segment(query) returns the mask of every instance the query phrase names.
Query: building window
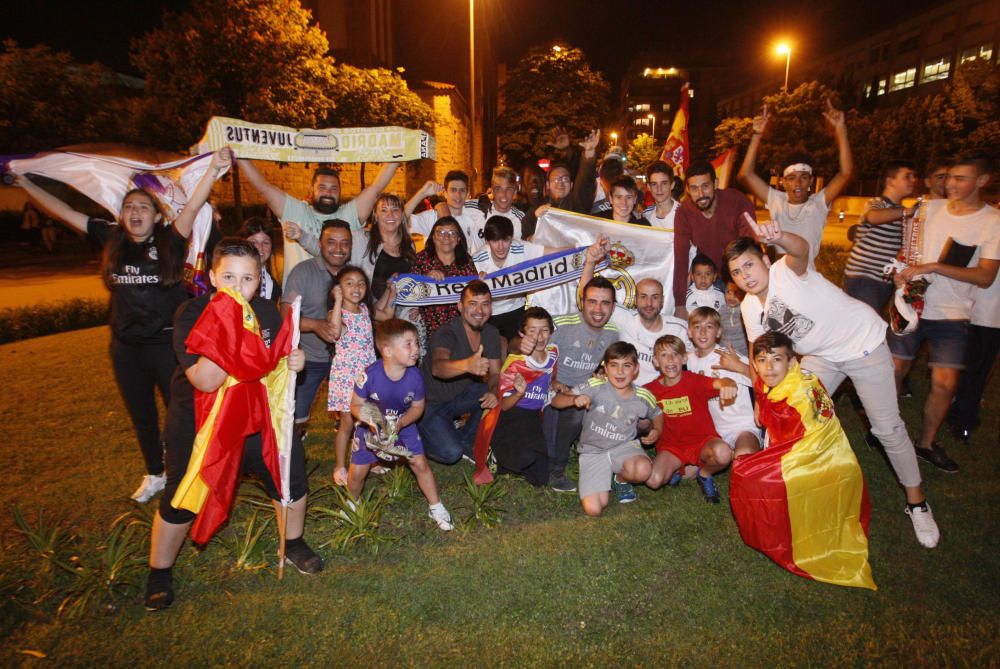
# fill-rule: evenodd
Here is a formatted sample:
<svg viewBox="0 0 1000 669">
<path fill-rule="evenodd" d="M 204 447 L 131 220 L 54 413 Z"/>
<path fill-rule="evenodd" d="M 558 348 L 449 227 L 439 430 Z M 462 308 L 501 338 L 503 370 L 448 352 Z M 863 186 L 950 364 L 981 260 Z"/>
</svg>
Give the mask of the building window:
<svg viewBox="0 0 1000 669">
<path fill-rule="evenodd" d="M 887 79 L 881 78 L 878 83 L 877 96 L 883 96 L 887 91 Z"/>
<path fill-rule="evenodd" d="M 647 127 L 651 125 L 651 120 L 647 117 L 643 117 L 641 118 L 637 118 L 633 120 L 633 125 L 641 127 Z"/>
<path fill-rule="evenodd" d="M 897 91 L 912 87 L 914 86 L 916 78 L 916 68 L 910 68 L 893 74 L 891 78 L 891 82 L 889 90 L 891 92 Z"/>
<path fill-rule="evenodd" d="M 925 63 L 921 78 L 921 83 L 926 83 L 940 80 L 948 78 L 950 70 L 950 58 L 941 58 L 936 61 Z"/>
<path fill-rule="evenodd" d="M 980 59 L 987 61 L 991 60 L 993 51 L 991 42 L 963 50 L 960 57 L 960 64 L 963 64 L 969 61 Z"/>
<path fill-rule="evenodd" d="M 872 84 L 865 84 L 863 91 L 863 98 L 868 99 L 872 97 L 873 89 Z"/>
<path fill-rule="evenodd" d="M 672 106 L 668 103 L 664 103 L 662 106 L 662 111 L 665 112 L 669 112 Z"/>
<path fill-rule="evenodd" d="M 650 112 L 650 105 L 648 102 L 643 104 L 639 104 L 635 105 L 635 110 L 633 111 L 640 112 Z"/>
</svg>

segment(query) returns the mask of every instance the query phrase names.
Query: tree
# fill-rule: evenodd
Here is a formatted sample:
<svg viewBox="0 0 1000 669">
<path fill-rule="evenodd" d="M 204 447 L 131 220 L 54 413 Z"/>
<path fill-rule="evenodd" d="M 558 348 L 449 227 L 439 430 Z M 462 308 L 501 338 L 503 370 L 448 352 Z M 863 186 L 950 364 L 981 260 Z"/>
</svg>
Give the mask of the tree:
<svg viewBox="0 0 1000 669">
<path fill-rule="evenodd" d="M 98 64 L 83 65 L 74 62 L 69 54 L 54 52 L 45 44 L 23 49 L 10 40 L 4 42 L 0 60 L 0 153 L 33 152 L 88 141 L 116 141 L 128 139 L 125 130 L 130 124 L 121 118 L 128 103 L 114 87 L 115 77 L 111 71 Z"/>
<path fill-rule="evenodd" d="M 660 150 L 656 147 L 654 138 L 647 133 L 642 133 L 635 138 L 630 144 L 628 154 L 629 164 L 631 168 L 642 171 L 651 163 L 659 158 Z"/>
<path fill-rule="evenodd" d="M 603 74 L 592 69 L 582 50 L 562 44 L 558 48 L 550 46 L 535 46 L 509 72 L 509 77 L 502 90 L 506 108 L 497 120 L 501 149 L 515 167 L 545 153 L 545 138 L 554 127 L 565 127 L 572 137 L 580 137 L 594 128 L 601 127 L 603 118 L 609 108 L 608 102 L 610 88 Z"/>
<path fill-rule="evenodd" d="M 163 26 L 132 42 L 132 61 L 146 75 L 146 93 L 140 125 L 147 142 L 184 149 L 198 140 L 211 115 L 225 115 L 257 122 L 303 127 L 400 125 L 427 128 L 432 117 L 430 109 L 409 89 L 398 74 L 382 69 L 364 69 L 338 64 L 328 55 L 329 45 L 324 33 L 310 24 L 311 16 L 296 0 L 195 0 L 189 13 L 165 14 Z"/>
</svg>

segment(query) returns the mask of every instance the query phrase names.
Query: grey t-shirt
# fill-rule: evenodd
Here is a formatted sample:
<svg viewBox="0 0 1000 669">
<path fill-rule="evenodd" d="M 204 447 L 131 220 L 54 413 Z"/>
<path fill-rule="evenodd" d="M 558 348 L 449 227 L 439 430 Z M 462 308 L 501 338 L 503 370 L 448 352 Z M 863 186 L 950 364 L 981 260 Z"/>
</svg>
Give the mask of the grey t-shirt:
<svg viewBox="0 0 1000 669">
<path fill-rule="evenodd" d="M 580 313 L 556 316 L 554 322 L 556 329 L 550 341 L 558 347 L 559 353 L 556 376 L 558 381 L 568 386 L 574 386 L 587 380 L 593 373 L 601 362 L 608 346 L 620 339 L 618 327 L 609 322 L 596 332 L 584 322 Z"/>
<path fill-rule="evenodd" d="M 591 396 L 591 405 L 585 414 L 580 438 L 578 444 L 578 453 L 583 454 L 601 453 L 621 444 L 635 439 L 637 432 L 637 422 L 641 419 L 651 419 L 662 413 L 651 393 L 644 388 L 633 386 L 633 396 L 627 399 L 621 397 L 611 383 L 604 379 L 593 378 L 572 388 L 574 394 Z"/>
<path fill-rule="evenodd" d="M 461 316 L 457 316 L 439 328 L 433 335 L 428 346 L 428 352 L 422 361 L 421 368 L 425 383 L 427 403 L 441 403 L 449 401 L 458 395 L 471 383 L 483 382 L 483 378 L 464 374 L 447 380 L 435 378 L 432 373 L 432 359 L 434 349 L 445 348 L 450 352 L 449 360 L 459 360 L 467 358 L 473 354 L 463 324 Z M 480 334 L 485 358 L 499 361 L 501 353 L 500 334 L 496 327 L 487 323 Z"/>
<path fill-rule="evenodd" d="M 316 319 L 326 319 L 330 303 L 330 293 L 332 286 L 332 278 L 321 256 L 300 263 L 293 268 L 283 289 L 281 302 L 291 304 L 298 295 L 302 295 L 301 317 Z M 330 355 L 328 344 L 312 332 L 303 332 L 301 338 L 301 346 L 308 362 L 330 362 Z"/>
<path fill-rule="evenodd" d="M 359 230 L 362 226 L 359 220 L 356 206 L 353 201 L 340 204 L 336 212 L 329 214 L 322 214 L 318 212 L 308 203 L 286 195 L 285 202 L 281 218 L 286 221 L 290 221 L 297 224 L 304 230 L 318 240 L 322 229 L 323 223 L 328 220 L 340 219 L 348 223 L 352 230 Z"/>
</svg>

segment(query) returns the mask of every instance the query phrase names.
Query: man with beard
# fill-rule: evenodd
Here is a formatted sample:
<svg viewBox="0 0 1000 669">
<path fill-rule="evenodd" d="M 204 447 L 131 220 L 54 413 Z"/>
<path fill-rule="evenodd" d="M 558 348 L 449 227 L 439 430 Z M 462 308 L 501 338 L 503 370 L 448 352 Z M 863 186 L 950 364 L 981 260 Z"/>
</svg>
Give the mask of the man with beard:
<svg viewBox="0 0 1000 669">
<path fill-rule="evenodd" d="M 443 464 L 454 464 L 464 457 L 472 459 L 474 441 L 483 410 L 498 406 L 498 390 L 501 360 L 501 344 L 499 330 L 488 322 L 492 312 L 492 299 L 487 283 L 474 279 L 461 291 L 459 315 L 436 330 L 428 345 L 428 352 L 421 364 L 426 391 L 424 414 L 417 425 L 428 457 Z M 464 423 L 459 419 L 467 415 Z"/>
<path fill-rule="evenodd" d="M 306 355 L 305 369 L 298 374 L 295 403 L 295 423 L 302 429 L 307 422 L 316 393 L 323 380 L 329 376 L 331 359 L 330 346 L 337 339 L 334 327 L 327 319 L 333 277 L 349 262 L 352 250 L 352 233 L 348 222 L 335 219 L 324 222 L 319 237 L 319 255 L 295 266 L 289 274 L 281 299 L 281 317 L 285 318 L 296 296 L 302 296 L 300 328 L 302 335 L 300 344 Z"/>
<path fill-rule="evenodd" d="M 686 318 L 685 299 L 688 286 L 690 251 L 692 243 L 701 252 L 712 259 L 718 267 L 723 267 L 724 249 L 729 242 L 740 237 L 752 237 L 753 233 L 748 224 L 747 217 L 754 221 L 754 208 L 748 198 L 736 189 L 718 189 L 714 167 L 707 161 L 695 161 L 689 166 L 685 178 L 689 197 L 679 208 L 675 220 L 673 288 L 674 302 L 677 306 L 674 313 L 678 318 Z"/>
<path fill-rule="evenodd" d="M 666 335 L 674 335 L 683 341 L 686 346 L 693 349 L 688 334 L 687 322 L 674 317 L 663 315 L 665 298 L 663 284 L 654 278 L 645 278 L 636 283 L 636 309 L 632 310 L 616 304 L 609 321 L 618 328 L 620 339 L 634 345 L 637 350 L 640 370 L 635 385 L 642 386 L 660 376 L 653 364 L 653 349 L 657 338 Z M 602 234 L 595 244 L 588 250 L 579 286 L 586 286 L 593 277 L 595 266 L 607 255 L 609 248 L 609 238 Z"/>
<path fill-rule="evenodd" d="M 351 230 L 359 230 L 370 215 L 376 199 L 388 185 L 401 163 L 395 162 L 385 163 L 374 181 L 350 202 L 342 203 L 340 178 L 338 171 L 327 168 L 319 168 L 314 171 L 309 203 L 294 198 L 269 182 L 250 160 L 239 159 L 239 170 L 262 196 L 272 213 L 283 222 L 295 223 L 314 238 L 319 238 L 325 221 L 335 219 L 347 222 Z"/>
<path fill-rule="evenodd" d="M 551 165 L 548 175 L 548 201 L 526 214 L 522 222 L 522 237 L 529 240 L 534 234 L 538 219 L 550 206 L 579 213 L 590 214 L 596 189 L 596 177 L 595 164 L 596 148 L 600 138 L 600 130 L 594 130 L 580 143 L 583 153 L 580 160 L 575 182 L 567 163 L 556 162 Z M 554 145 L 559 150 L 567 150 L 571 141 L 565 132 L 559 134 Z"/>
</svg>

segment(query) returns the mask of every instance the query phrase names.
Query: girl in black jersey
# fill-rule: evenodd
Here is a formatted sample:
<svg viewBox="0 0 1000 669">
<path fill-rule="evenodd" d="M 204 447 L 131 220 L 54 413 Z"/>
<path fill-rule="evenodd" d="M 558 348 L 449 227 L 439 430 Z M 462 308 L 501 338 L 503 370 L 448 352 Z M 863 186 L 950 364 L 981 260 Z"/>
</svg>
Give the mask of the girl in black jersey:
<svg viewBox="0 0 1000 669">
<path fill-rule="evenodd" d="M 169 402 L 170 380 L 177 363 L 171 344 L 173 312 L 188 297 L 183 282 L 186 244 L 198 211 L 207 200 L 214 182 L 232 161 L 230 149 L 222 149 L 212 157 L 210 166 L 189 198 L 188 203 L 170 226 L 166 225 L 154 195 L 140 189 L 131 190 L 124 196 L 117 224 L 93 218 L 75 210 L 22 175 L 16 175 L 15 182 L 37 206 L 54 218 L 83 233 L 103 247 L 102 274 L 111 295 L 111 338 L 110 352 L 115 378 L 134 427 L 148 472 L 132 498 L 141 503 L 148 501 L 166 485 L 155 390 L 158 386 L 165 403 Z"/>
</svg>

